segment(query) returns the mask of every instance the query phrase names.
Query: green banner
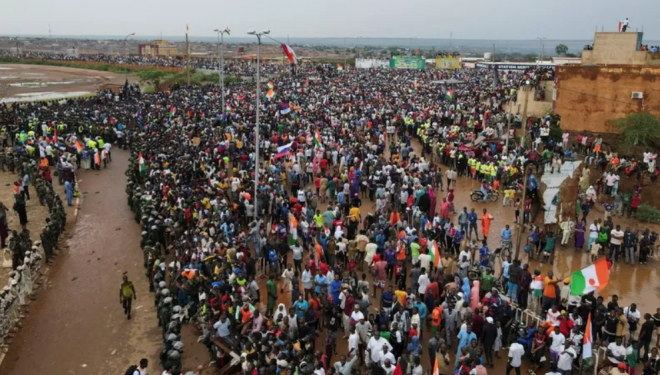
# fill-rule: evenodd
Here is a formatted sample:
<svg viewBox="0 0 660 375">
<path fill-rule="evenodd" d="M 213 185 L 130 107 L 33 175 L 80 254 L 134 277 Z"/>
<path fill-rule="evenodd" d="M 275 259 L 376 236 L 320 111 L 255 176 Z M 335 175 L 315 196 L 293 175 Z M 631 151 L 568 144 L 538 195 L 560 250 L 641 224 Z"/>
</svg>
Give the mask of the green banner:
<svg viewBox="0 0 660 375">
<path fill-rule="evenodd" d="M 417 69 L 421 70 L 425 69 L 426 65 L 425 59 L 421 56 L 392 56 L 390 60 L 390 68 L 395 69 Z"/>
</svg>

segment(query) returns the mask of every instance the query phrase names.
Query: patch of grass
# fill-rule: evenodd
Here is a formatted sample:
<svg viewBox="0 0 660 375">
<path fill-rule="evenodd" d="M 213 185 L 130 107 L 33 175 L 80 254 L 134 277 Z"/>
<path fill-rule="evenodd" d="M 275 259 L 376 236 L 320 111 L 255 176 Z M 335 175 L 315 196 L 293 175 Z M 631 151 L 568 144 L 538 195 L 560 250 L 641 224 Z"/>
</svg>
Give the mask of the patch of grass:
<svg viewBox="0 0 660 375">
<path fill-rule="evenodd" d="M 649 223 L 660 224 L 660 210 L 657 208 L 646 203 L 641 203 L 636 212 L 634 216 L 638 221 Z"/>
</svg>

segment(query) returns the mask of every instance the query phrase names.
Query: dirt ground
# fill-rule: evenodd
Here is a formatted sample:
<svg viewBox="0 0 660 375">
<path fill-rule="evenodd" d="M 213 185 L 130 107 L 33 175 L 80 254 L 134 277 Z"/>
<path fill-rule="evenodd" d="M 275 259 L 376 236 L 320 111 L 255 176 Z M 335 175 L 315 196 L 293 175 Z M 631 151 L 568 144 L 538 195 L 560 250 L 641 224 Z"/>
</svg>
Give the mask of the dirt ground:
<svg viewBox="0 0 660 375">
<path fill-rule="evenodd" d="M 2 64 L 0 68 L 0 86 L 7 86 L 6 91 L 0 100 L 11 101 L 43 100 L 71 96 L 80 96 L 96 92 L 101 84 L 124 84 L 127 76 L 123 74 L 102 71 L 53 66 L 47 66 L 23 64 Z M 128 74 L 129 82 L 135 82 L 135 78 Z"/>
<path fill-rule="evenodd" d="M 29 189 L 31 195 L 31 199 L 27 203 L 28 222 L 27 226 L 31 235 L 32 241 L 40 241 L 40 235 L 45 225 L 45 219 L 49 216 L 48 207 L 40 205 L 35 188 L 31 185 Z M 0 171 L 0 201 L 4 203 L 9 210 L 7 214 L 9 230 L 21 230 L 21 228 L 17 214 L 13 210 L 14 201 L 12 184 L 19 178 L 19 175 Z M 0 288 L 5 286 L 11 269 L 0 268 Z M 65 202 L 64 188 L 54 181 L 56 191 L 62 198 Z M 73 217 L 73 207 L 66 207 L 69 222 Z"/>
</svg>

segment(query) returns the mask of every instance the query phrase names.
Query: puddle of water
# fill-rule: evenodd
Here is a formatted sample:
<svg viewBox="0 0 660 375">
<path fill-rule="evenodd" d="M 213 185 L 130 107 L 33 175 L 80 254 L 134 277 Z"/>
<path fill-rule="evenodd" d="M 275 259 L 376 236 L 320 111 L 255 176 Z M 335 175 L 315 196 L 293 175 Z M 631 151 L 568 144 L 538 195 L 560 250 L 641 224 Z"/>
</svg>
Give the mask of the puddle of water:
<svg viewBox="0 0 660 375">
<path fill-rule="evenodd" d="M 14 102 L 35 101 L 57 99 L 61 99 L 86 95 L 92 93 L 88 91 L 74 91 L 72 92 L 41 92 L 29 93 L 17 94 L 13 97 L 10 97 L 0 100 L 0 102 Z"/>
<path fill-rule="evenodd" d="M 63 81 L 59 82 L 25 82 L 9 84 L 9 86 L 16 87 L 44 87 L 53 85 L 70 84 L 75 83 L 72 81 Z"/>
</svg>

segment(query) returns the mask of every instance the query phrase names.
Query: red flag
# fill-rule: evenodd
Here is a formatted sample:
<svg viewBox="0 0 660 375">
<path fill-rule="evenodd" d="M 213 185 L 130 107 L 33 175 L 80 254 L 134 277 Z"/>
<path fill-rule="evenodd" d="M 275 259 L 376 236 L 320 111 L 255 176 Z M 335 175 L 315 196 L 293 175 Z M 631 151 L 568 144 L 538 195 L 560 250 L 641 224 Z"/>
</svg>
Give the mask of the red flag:
<svg viewBox="0 0 660 375">
<path fill-rule="evenodd" d="M 402 371 L 400 363 L 397 363 L 397 364 L 393 372 L 393 375 L 403 375 L 403 371 Z"/>
</svg>

